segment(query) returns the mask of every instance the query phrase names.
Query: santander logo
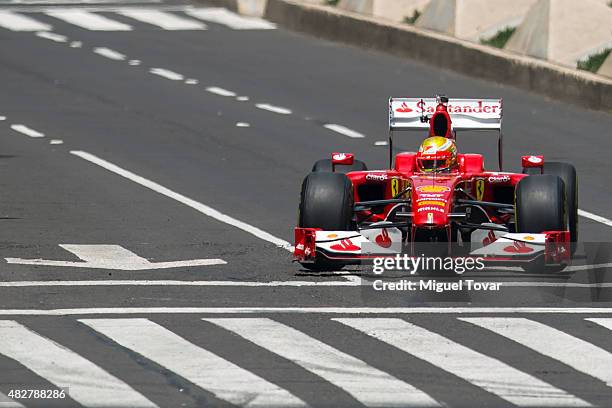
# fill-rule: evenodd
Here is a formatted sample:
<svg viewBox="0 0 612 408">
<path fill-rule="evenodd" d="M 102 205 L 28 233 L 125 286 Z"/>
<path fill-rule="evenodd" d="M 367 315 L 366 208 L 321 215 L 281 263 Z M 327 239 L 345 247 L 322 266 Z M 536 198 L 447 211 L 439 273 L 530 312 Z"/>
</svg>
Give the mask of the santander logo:
<svg viewBox="0 0 612 408">
<path fill-rule="evenodd" d="M 512 245 L 505 247 L 503 251 L 511 253 L 522 254 L 531 252 L 535 251 L 533 249 L 529 247 L 524 243 L 519 241 L 515 241 Z"/>
<path fill-rule="evenodd" d="M 381 233 L 375 237 L 376 244 L 383 248 L 388 248 L 392 245 L 392 241 L 387 230 L 383 229 Z"/>
<path fill-rule="evenodd" d="M 401 106 L 400 107 L 396 109 L 396 112 L 404 113 L 408 113 L 414 111 L 405 103 L 407 102 L 403 102 Z"/>
<path fill-rule="evenodd" d="M 339 244 L 335 244 L 330 246 L 330 249 L 337 251 L 356 251 L 360 250 L 360 247 L 352 243 L 353 242 L 349 239 L 345 239 L 339 242 Z"/>
</svg>

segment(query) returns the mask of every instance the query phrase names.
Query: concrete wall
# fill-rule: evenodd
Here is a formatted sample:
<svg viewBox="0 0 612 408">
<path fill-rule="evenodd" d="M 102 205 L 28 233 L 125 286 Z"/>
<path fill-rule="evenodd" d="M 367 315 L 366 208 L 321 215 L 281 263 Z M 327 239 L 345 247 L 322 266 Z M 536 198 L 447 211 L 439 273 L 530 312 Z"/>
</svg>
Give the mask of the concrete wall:
<svg viewBox="0 0 612 408">
<path fill-rule="evenodd" d="M 523 56 L 513 55 L 503 51 L 482 45 L 419 29 L 406 24 L 387 23 L 371 17 L 348 14 L 337 8 L 305 4 L 295 0 L 268 0 L 265 18 L 283 27 L 331 40 L 392 53 L 397 56 L 409 57 L 469 75 L 515 86 L 575 104 L 596 109 L 612 111 L 612 81 L 593 74 L 566 68 L 554 64 Z"/>
</svg>

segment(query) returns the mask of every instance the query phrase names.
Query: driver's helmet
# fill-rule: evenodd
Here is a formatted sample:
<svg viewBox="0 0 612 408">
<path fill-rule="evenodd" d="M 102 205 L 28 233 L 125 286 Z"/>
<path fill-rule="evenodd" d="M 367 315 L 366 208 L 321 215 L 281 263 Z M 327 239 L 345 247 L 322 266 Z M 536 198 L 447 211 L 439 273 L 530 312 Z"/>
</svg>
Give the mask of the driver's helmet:
<svg viewBox="0 0 612 408">
<path fill-rule="evenodd" d="M 422 172 L 449 172 L 457 166 L 457 151 L 455 141 L 452 139 L 440 136 L 428 137 L 423 141 L 416 156 L 416 162 L 418 170 Z"/>
</svg>

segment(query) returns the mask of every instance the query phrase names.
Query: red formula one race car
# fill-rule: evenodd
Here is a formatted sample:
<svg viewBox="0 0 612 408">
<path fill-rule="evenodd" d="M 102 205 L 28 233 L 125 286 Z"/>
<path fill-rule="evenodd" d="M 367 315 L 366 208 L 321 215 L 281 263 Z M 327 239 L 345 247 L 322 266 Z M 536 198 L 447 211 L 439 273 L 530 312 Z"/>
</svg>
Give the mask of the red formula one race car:
<svg viewBox="0 0 612 408">
<path fill-rule="evenodd" d="M 449 99 L 443 95 L 435 98 L 392 98 L 389 102 L 389 169 L 371 171 L 350 153 L 333 153 L 331 158 L 318 161 L 303 182 L 299 210 L 299 223 L 295 231 L 295 257 L 305 268 L 317 270 L 335 269 L 376 257 L 407 253 L 418 256 L 416 247 L 425 243 L 439 243 L 448 248 L 447 256 L 460 256 L 457 252 L 463 250 L 462 256 L 482 257 L 489 264 L 522 266 L 527 270 L 534 270 L 534 265 L 543 270 L 561 270 L 568 262 L 577 242 L 577 189 L 576 172 L 572 164 L 545 161 L 542 155 L 522 156 L 523 174 L 502 172 L 502 101 L 498 99 Z M 456 146 L 456 132 L 462 130 L 486 130 L 499 132 L 499 171 L 484 170 L 482 154 L 458 154 Z M 404 152 L 393 155 L 393 132 L 399 130 L 429 131 L 418 152 Z"/>
</svg>

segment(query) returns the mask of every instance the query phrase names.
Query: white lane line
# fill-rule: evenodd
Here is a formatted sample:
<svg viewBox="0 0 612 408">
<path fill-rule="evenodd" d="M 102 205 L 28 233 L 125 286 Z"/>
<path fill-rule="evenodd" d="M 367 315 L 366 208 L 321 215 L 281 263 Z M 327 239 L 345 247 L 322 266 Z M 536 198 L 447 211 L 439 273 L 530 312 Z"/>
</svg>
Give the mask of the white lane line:
<svg viewBox="0 0 612 408">
<path fill-rule="evenodd" d="M 137 66 L 141 64 L 141 61 L 139 60 L 132 60 L 128 61 L 128 63 L 130 66 Z"/>
<path fill-rule="evenodd" d="M 174 200 L 194 209 L 199 212 L 226 224 L 233 226 L 259 238 L 292 252 L 293 248 L 290 243 L 249 224 L 222 213 L 213 208 L 171 190 L 159 184 L 140 176 L 84 151 L 71 151 L 70 153 L 99 166 L 109 171 Z"/>
<path fill-rule="evenodd" d="M 246 282 L 236 281 L 192 281 L 170 280 L 86 280 L 66 281 L 62 280 L 60 281 L 4 281 L 0 282 L 0 287 L 52 287 L 75 286 L 172 286 L 225 287 L 350 287 L 359 286 L 359 284 L 345 281 L 274 281 L 264 282 L 250 281 Z"/>
<path fill-rule="evenodd" d="M 237 30 L 262 29 L 275 29 L 276 25 L 260 18 L 241 16 L 226 9 L 222 8 L 195 8 L 191 9 L 186 9 L 185 13 L 193 17 L 206 21 L 224 25 Z"/>
<path fill-rule="evenodd" d="M 58 34 L 51 32 L 44 31 L 36 32 L 36 36 L 43 38 L 48 39 L 55 42 L 63 43 L 67 42 L 68 38 L 66 36 Z"/>
<path fill-rule="evenodd" d="M 237 101 L 241 101 L 241 102 L 245 101 L 249 101 L 250 98 L 247 96 L 237 96 L 236 99 Z"/>
<path fill-rule="evenodd" d="M 97 47 L 93 49 L 94 53 L 107 58 L 118 61 L 122 61 L 126 59 L 125 55 L 111 49 L 104 47 Z"/>
<path fill-rule="evenodd" d="M 363 138 L 366 137 L 362 134 L 346 127 L 341 125 L 333 124 L 326 124 L 322 126 L 327 129 L 341 134 L 348 137 L 353 138 Z"/>
<path fill-rule="evenodd" d="M 386 146 L 388 145 L 388 141 L 377 141 L 373 144 L 376 146 Z"/>
<path fill-rule="evenodd" d="M 23 134 L 30 137 L 35 138 L 41 138 L 45 136 L 44 134 L 21 124 L 14 124 L 10 126 L 10 128 L 15 131 Z"/>
<path fill-rule="evenodd" d="M 6 120 L 6 116 L 0 116 L 0 121 L 5 121 Z"/>
<path fill-rule="evenodd" d="M 2 10 L 0 13 L 0 27 L 2 27 L 14 31 L 48 31 L 52 29 L 52 26 L 41 22 L 21 14 L 15 13 L 11 11 L 6 10 Z"/>
<path fill-rule="evenodd" d="M 462 320 L 486 329 L 512 340 L 541 354 L 556 360 L 581 372 L 605 382 L 608 386 L 612 386 L 612 354 L 590 343 L 561 331 L 538 322 L 523 318 L 459 318 Z"/>
<path fill-rule="evenodd" d="M 351 318 L 335 318 L 334 320 L 351 327 L 414 356 L 477 386 L 517 406 L 559 407 L 576 406 L 587 407 L 592 405 L 585 401 L 500 361 L 471 349 L 442 336 L 401 319 L 391 318 L 373 318 L 369 319 Z"/>
<path fill-rule="evenodd" d="M 508 314 L 528 313 L 533 314 L 612 314 L 612 308 L 601 307 L 585 308 L 553 308 L 519 307 L 514 308 L 506 307 L 491 307 L 487 308 L 479 307 L 470 308 L 460 307 L 438 308 L 440 307 L 388 308 L 332 307 L 224 307 L 218 308 L 196 307 L 150 307 L 134 308 L 123 307 L 119 308 L 82 308 L 60 309 L 0 309 L 0 315 L 23 316 L 34 315 L 51 316 L 86 315 L 94 314 L 109 315 L 144 314 L 355 314 L 359 315 L 382 314 L 404 314 L 408 315 L 431 314 L 447 314 L 451 315 L 491 313 Z"/>
<path fill-rule="evenodd" d="M 245 122 L 238 122 L 237 124 L 236 122 L 236 127 L 239 127 L 246 128 L 250 127 L 250 124 Z"/>
<path fill-rule="evenodd" d="M 190 85 L 195 85 L 199 83 L 199 80 L 191 78 L 189 78 L 184 81 L 184 83 Z"/>
<path fill-rule="evenodd" d="M 121 345 L 181 376 L 219 398 L 238 406 L 251 407 L 306 407 L 307 404 L 287 391 L 236 365 L 203 348 L 199 347 L 161 326 L 146 319 L 135 318 L 131 319 L 80 319 L 79 321 Z"/>
<path fill-rule="evenodd" d="M 52 145 L 60 145 L 64 143 L 63 140 L 59 139 L 51 139 L 49 143 Z"/>
<path fill-rule="evenodd" d="M 58 387 L 68 387 L 72 399 L 85 406 L 91 407 L 110 406 L 150 407 L 157 406 L 125 383 L 78 354 L 34 332 L 14 321 L 0 321 L 0 353 L 18 362 Z"/>
<path fill-rule="evenodd" d="M 183 80 L 184 76 L 180 74 L 166 69 L 160 68 L 152 68 L 148 71 L 151 73 L 165 78 L 171 80 Z"/>
<path fill-rule="evenodd" d="M 129 9 L 118 9 L 117 13 L 139 21 L 159 27 L 166 30 L 203 30 L 207 29 L 206 24 L 192 19 L 181 17 L 171 13 L 153 9 L 148 9 L 133 8 Z"/>
<path fill-rule="evenodd" d="M 82 46 L 82 42 L 80 41 L 73 41 L 68 45 L 72 48 L 81 48 Z"/>
<path fill-rule="evenodd" d="M 356 399 L 366 406 L 381 407 L 435 407 L 440 405 L 437 401 L 424 392 L 386 373 L 368 365 L 363 361 L 334 348 L 297 330 L 278 322 L 265 318 L 207 318 L 202 320 L 215 324 L 240 336 L 271 352 L 279 355 L 288 360 L 321 377 L 352 395 Z"/>
<path fill-rule="evenodd" d="M 276 106 L 268 104 L 256 104 L 256 107 L 260 109 L 265 110 L 276 113 L 285 115 L 289 115 L 293 112 L 292 111 L 286 108 Z"/>
<path fill-rule="evenodd" d="M 612 227 L 612 220 L 603 217 L 580 209 L 578 209 L 578 215 L 592 220 L 603 224 Z"/>
<path fill-rule="evenodd" d="M 205 90 L 208 92 L 221 96 L 232 97 L 236 96 L 236 93 L 233 92 L 220 87 L 212 86 L 211 87 L 207 87 Z"/>
<path fill-rule="evenodd" d="M 45 14 L 88 30 L 97 31 L 131 31 L 132 27 L 131 26 L 82 9 L 73 8 L 59 9 L 53 9 L 46 10 Z"/>
</svg>

